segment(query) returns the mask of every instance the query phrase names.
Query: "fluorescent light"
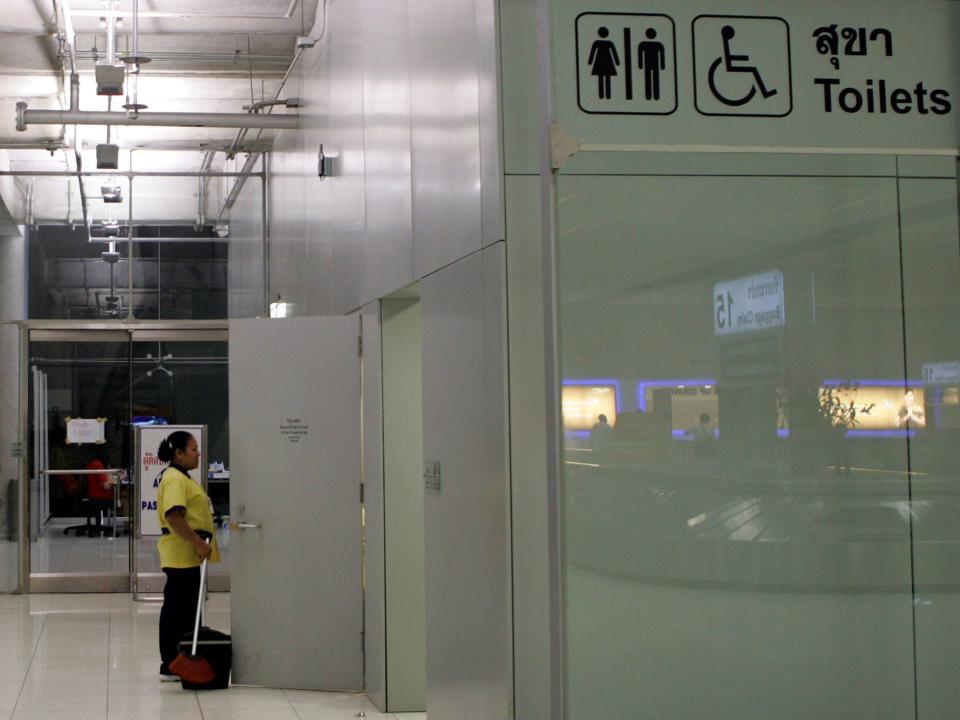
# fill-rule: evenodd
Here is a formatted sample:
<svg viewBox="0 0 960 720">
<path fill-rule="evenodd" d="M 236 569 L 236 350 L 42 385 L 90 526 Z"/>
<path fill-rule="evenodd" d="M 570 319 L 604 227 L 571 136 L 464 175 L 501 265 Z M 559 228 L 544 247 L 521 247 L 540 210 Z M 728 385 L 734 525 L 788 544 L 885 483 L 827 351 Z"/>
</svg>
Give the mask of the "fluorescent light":
<svg viewBox="0 0 960 720">
<path fill-rule="evenodd" d="M 270 318 L 285 318 L 290 316 L 290 304 L 285 302 L 278 301 L 276 302 L 270 303 Z"/>
</svg>

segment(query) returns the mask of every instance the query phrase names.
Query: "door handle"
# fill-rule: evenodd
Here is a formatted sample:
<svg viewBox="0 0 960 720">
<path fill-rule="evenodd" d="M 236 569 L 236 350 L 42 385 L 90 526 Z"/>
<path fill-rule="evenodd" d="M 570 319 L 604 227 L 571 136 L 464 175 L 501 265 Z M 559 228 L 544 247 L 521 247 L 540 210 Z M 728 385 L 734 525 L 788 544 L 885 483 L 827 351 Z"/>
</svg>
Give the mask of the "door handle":
<svg viewBox="0 0 960 720">
<path fill-rule="evenodd" d="M 254 529 L 258 529 L 262 528 L 262 524 L 243 521 L 236 522 L 230 522 L 230 528 L 236 530 Z"/>
</svg>

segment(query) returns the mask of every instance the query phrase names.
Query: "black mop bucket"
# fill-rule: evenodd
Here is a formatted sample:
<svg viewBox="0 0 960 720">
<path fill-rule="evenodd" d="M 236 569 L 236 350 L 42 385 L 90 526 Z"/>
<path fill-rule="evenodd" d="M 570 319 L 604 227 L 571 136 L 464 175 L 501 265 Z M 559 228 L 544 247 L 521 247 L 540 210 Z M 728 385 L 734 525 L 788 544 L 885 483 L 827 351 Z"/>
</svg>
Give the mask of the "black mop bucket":
<svg viewBox="0 0 960 720">
<path fill-rule="evenodd" d="M 207 627 L 200 627 L 198 636 L 196 653 L 208 661 L 215 674 L 214 678 L 210 682 L 201 684 L 192 683 L 181 679 L 182 688 L 186 690 L 203 690 L 226 689 L 229 685 L 232 661 L 232 644 L 230 635 Z M 193 633 L 186 633 L 179 643 L 179 650 L 183 653 L 190 653 L 193 639 Z"/>
</svg>

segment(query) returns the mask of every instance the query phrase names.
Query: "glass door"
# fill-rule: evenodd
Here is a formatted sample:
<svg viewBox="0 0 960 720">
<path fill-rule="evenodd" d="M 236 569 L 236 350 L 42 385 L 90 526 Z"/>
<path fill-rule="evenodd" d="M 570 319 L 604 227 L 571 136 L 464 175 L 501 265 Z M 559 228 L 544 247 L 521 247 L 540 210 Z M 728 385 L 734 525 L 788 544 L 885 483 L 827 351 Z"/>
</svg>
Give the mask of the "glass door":
<svg viewBox="0 0 960 720">
<path fill-rule="evenodd" d="M 28 502 L 30 570 L 31 592 L 125 591 L 129 583 L 128 497 L 126 477 L 130 462 L 130 336 L 125 331 L 96 331 L 92 332 L 32 332 L 29 345 L 31 454 Z"/>
<path fill-rule="evenodd" d="M 221 528 L 219 539 L 225 561 L 229 556 L 229 539 L 226 520 L 229 504 L 229 478 L 227 392 L 227 335 L 224 329 L 173 328 L 168 324 L 159 329 L 111 330 L 88 327 L 71 330 L 30 328 L 26 385 L 29 401 L 28 493 L 24 523 L 28 531 L 29 592 L 114 592 L 130 590 L 133 571 L 139 572 L 138 590 L 158 593 L 164 584 L 155 548 L 157 538 L 136 536 L 134 478 L 134 427 L 144 424 L 198 424 L 208 426 L 209 490 Z M 211 575 L 211 590 L 229 589 L 229 564 L 224 562 Z"/>
<path fill-rule="evenodd" d="M 188 335 L 181 331 L 137 332 L 132 343 L 132 421 L 134 425 L 155 425 L 172 424 L 205 425 L 207 429 L 206 443 L 208 464 L 207 490 L 213 504 L 222 562 L 210 566 L 209 586 L 212 591 L 229 590 L 229 561 L 230 543 L 228 523 L 229 501 L 228 357 L 225 335 L 218 332 Z M 160 592 L 164 581 L 156 550 L 156 537 L 136 537 L 138 592 Z"/>
</svg>

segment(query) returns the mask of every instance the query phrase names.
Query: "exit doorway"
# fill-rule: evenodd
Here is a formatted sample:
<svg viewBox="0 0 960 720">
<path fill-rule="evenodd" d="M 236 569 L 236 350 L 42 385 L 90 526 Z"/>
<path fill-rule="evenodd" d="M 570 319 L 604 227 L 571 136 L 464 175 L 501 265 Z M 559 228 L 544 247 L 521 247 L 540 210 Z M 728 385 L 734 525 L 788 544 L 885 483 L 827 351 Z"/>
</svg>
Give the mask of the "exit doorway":
<svg viewBox="0 0 960 720">
<path fill-rule="evenodd" d="M 135 483 L 134 431 L 138 426 L 187 423 L 207 425 L 207 462 L 216 461 L 207 485 L 217 516 L 223 519 L 221 546 L 229 556 L 229 531 L 226 527 L 229 498 L 229 467 L 227 377 L 227 335 L 224 323 L 137 324 L 137 329 L 118 329 L 114 323 L 91 324 L 32 322 L 21 327 L 21 437 L 30 438 L 21 470 L 19 509 L 21 590 L 27 592 L 126 592 L 135 586 L 140 593 L 162 591 L 163 577 L 155 550 L 155 538 L 141 535 Z M 229 589 L 228 562 L 211 575 L 211 589 Z"/>
</svg>

